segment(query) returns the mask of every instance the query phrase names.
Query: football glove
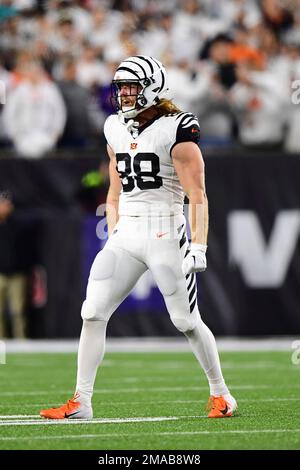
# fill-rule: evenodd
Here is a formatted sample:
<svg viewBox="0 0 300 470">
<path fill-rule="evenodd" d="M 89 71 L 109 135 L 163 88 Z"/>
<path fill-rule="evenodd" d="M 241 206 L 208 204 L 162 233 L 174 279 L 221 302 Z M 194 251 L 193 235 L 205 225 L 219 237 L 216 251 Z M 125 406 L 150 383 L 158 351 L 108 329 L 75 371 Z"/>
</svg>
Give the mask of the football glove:
<svg viewBox="0 0 300 470">
<path fill-rule="evenodd" d="M 190 246 L 190 251 L 184 259 L 182 265 L 182 270 L 184 275 L 187 275 L 191 273 L 197 272 L 201 272 L 205 270 L 207 266 L 206 255 L 207 245 L 197 244 L 192 242 Z"/>
</svg>

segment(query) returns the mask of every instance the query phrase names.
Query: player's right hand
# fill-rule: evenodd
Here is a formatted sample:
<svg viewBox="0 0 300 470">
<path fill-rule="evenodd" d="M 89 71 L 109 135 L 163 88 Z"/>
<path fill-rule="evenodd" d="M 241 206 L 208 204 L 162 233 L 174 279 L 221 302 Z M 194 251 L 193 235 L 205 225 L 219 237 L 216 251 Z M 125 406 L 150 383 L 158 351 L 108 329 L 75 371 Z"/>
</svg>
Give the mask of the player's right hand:
<svg viewBox="0 0 300 470">
<path fill-rule="evenodd" d="M 207 246 L 199 244 L 192 243 L 190 247 L 190 251 L 184 259 L 182 265 L 182 271 L 185 276 L 191 273 L 198 272 L 202 272 L 207 268 L 206 254 Z"/>
</svg>

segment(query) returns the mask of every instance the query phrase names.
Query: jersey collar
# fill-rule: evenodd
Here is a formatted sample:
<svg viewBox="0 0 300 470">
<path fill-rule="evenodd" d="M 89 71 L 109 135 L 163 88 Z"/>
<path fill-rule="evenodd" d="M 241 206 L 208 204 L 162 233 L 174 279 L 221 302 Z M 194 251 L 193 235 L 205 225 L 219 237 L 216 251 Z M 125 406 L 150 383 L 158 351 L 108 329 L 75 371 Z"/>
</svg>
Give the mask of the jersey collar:
<svg viewBox="0 0 300 470">
<path fill-rule="evenodd" d="M 156 115 L 141 126 L 140 125 L 137 129 L 138 132 L 136 136 L 134 136 L 132 130 L 131 133 L 132 137 L 135 138 L 139 136 L 144 130 L 150 126 L 157 120 L 162 116 L 160 115 Z"/>
</svg>

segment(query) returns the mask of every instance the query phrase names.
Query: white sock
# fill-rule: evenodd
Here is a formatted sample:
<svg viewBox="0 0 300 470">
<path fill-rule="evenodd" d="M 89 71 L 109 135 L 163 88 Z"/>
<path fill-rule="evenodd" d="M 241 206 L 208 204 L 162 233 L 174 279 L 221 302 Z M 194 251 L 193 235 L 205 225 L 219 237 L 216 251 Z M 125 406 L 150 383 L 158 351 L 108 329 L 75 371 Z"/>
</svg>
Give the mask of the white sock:
<svg viewBox="0 0 300 470">
<path fill-rule="evenodd" d="M 194 330 L 184 333 L 190 344 L 194 354 L 200 364 L 203 368 L 209 382 L 210 390 L 210 395 L 219 396 L 229 393 L 229 391 L 226 385 L 222 374 L 219 357 L 216 344 L 215 339 L 212 333 L 202 320 L 203 319 L 199 318 L 195 327 Z"/>
<path fill-rule="evenodd" d="M 104 356 L 105 348 L 106 333 L 107 321 L 90 321 L 84 320 L 82 327 L 78 352 L 77 369 L 77 379 L 76 390 L 80 395 L 80 401 L 89 406 L 91 401 L 97 370 Z"/>
</svg>

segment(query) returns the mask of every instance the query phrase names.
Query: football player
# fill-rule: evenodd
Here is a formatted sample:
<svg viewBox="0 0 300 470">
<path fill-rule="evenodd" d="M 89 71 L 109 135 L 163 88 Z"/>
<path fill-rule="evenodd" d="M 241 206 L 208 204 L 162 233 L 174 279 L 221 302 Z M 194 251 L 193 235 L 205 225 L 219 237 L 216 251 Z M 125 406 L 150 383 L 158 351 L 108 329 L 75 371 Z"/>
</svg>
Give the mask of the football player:
<svg viewBox="0 0 300 470">
<path fill-rule="evenodd" d="M 209 382 L 210 394 L 208 405 L 210 418 L 231 417 L 237 406 L 224 381 L 214 336 L 201 319 L 197 303 L 196 273 L 206 270 L 206 260 L 208 221 L 208 204 L 205 189 L 204 162 L 198 145 L 200 129 L 197 118 L 191 113 L 180 111 L 167 97 L 167 77 L 165 69 L 159 61 L 150 56 L 134 56 L 126 59 L 119 66 L 112 81 L 113 95 L 117 108 L 117 113 L 107 118 L 104 128 L 110 162 L 110 186 L 107 198 L 107 217 L 109 237 L 105 247 L 97 255 L 91 268 L 86 297 L 82 307 L 83 323 L 79 346 L 76 394 L 64 406 L 40 411 L 42 417 L 52 419 L 76 418 L 89 419 L 93 416 L 91 401 L 96 373 L 104 355 L 107 323 L 113 313 L 130 292 L 139 278 L 146 270 L 150 270 L 164 298 L 171 320 L 177 329 L 185 335 Z M 189 219 L 191 235 L 191 245 L 186 234 L 186 220 L 183 214 L 184 195 L 189 198 Z"/>
</svg>

